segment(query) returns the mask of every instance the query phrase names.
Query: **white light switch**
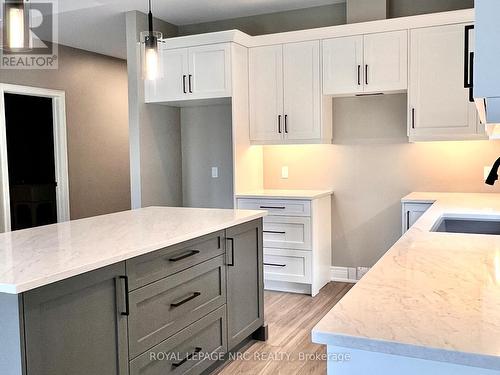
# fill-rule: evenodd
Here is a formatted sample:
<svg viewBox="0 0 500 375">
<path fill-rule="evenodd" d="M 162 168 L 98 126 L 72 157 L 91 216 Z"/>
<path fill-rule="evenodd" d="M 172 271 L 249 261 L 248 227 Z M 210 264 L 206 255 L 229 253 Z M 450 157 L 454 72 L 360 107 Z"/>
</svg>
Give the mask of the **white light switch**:
<svg viewBox="0 0 500 375">
<path fill-rule="evenodd" d="M 288 166 L 282 166 L 281 173 L 281 178 L 284 179 L 288 179 L 289 175 L 289 173 Z"/>
<path fill-rule="evenodd" d="M 218 178 L 219 176 L 219 172 L 218 167 L 212 167 L 211 170 L 212 178 Z"/>
</svg>

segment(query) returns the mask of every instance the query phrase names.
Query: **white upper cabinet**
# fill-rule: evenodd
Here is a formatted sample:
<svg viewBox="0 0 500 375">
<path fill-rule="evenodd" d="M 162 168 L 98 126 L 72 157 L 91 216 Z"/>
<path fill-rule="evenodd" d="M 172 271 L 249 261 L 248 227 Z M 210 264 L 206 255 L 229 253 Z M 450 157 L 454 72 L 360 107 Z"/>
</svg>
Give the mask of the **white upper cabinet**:
<svg viewBox="0 0 500 375">
<path fill-rule="evenodd" d="M 189 48 L 189 76 L 191 93 L 192 99 L 200 99 L 218 97 L 231 97 L 231 56 L 230 45 L 226 43 Z"/>
<path fill-rule="evenodd" d="M 325 95 L 348 95 L 363 91 L 363 36 L 353 36 L 349 37 L 336 38 L 323 41 L 323 91 Z"/>
<path fill-rule="evenodd" d="M 408 124 L 410 141 L 455 140 L 484 138 L 485 136 L 479 125 L 474 104 L 469 101 L 469 90 L 464 87 L 464 58 L 465 24 L 450 25 L 424 28 L 411 30 L 410 37 L 410 67 Z"/>
<path fill-rule="evenodd" d="M 302 42 L 251 48 L 249 52 L 249 97 L 250 119 L 250 141 L 255 144 L 314 143 L 326 143 L 331 142 L 331 120 L 327 118 L 323 121 L 323 106 L 321 92 L 320 57 L 320 41 L 315 41 Z"/>
<path fill-rule="evenodd" d="M 224 43 L 177 49 L 164 49 L 160 51 L 163 73 L 163 78 L 153 81 L 145 80 L 145 101 L 151 103 L 172 103 L 191 100 L 231 97 L 231 48 L 230 43 Z"/>
<path fill-rule="evenodd" d="M 286 44 L 283 47 L 284 122 L 284 134 L 285 140 L 308 140 L 321 138 L 321 99 L 320 76 L 320 61 L 319 42 L 315 41 L 313 42 L 306 42 Z"/>
<path fill-rule="evenodd" d="M 282 53 L 283 49 L 282 45 L 274 45 L 252 48 L 249 51 L 249 87 L 250 133 L 250 137 L 254 142 L 265 141 L 278 141 L 282 140 L 284 130 L 283 107 L 283 57 Z"/>
<path fill-rule="evenodd" d="M 401 92 L 407 90 L 407 68 L 408 64 L 407 37 L 407 30 L 345 37 L 323 40 L 323 91 L 324 95 L 347 96 L 359 94 Z"/>
</svg>

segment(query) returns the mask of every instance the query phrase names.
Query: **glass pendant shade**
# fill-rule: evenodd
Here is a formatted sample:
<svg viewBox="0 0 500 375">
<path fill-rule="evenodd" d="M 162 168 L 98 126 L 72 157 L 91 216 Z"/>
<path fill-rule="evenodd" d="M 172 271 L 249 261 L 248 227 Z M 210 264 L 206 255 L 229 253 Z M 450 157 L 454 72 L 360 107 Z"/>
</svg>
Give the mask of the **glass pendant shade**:
<svg viewBox="0 0 500 375">
<path fill-rule="evenodd" d="M 4 14 L 3 39 L 4 48 L 14 51 L 18 51 L 28 49 L 29 45 L 28 41 L 29 35 L 29 18 L 28 20 L 29 10 L 28 5 L 22 0 L 6 0 L 3 4 L 4 8 L 3 10 Z"/>
<path fill-rule="evenodd" d="M 163 77 L 163 71 L 161 61 L 160 44 L 161 44 L 160 40 L 162 37 L 162 33 L 154 31 L 141 32 L 141 54 L 142 76 L 144 80 L 155 80 Z"/>
</svg>

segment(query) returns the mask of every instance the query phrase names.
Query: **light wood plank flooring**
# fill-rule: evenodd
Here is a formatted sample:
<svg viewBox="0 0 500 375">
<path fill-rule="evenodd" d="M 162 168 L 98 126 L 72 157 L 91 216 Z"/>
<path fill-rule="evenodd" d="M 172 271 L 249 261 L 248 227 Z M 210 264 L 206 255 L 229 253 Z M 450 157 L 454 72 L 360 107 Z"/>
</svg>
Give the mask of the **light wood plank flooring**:
<svg viewBox="0 0 500 375">
<path fill-rule="evenodd" d="M 302 374 L 326 374 L 326 362 L 317 360 L 300 360 L 301 353 L 307 353 L 313 355 L 317 353 L 322 354 L 326 353 L 326 347 L 311 342 L 310 334 L 313 327 L 351 288 L 352 284 L 338 283 L 332 282 L 325 286 L 316 297 L 296 294 L 265 291 L 265 319 L 269 327 L 269 338 L 267 342 L 252 342 L 240 351 L 245 357 L 226 363 L 223 367 L 218 369 L 217 373 L 221 375 L 247 374 L 251 375 Z"/>
</svg>

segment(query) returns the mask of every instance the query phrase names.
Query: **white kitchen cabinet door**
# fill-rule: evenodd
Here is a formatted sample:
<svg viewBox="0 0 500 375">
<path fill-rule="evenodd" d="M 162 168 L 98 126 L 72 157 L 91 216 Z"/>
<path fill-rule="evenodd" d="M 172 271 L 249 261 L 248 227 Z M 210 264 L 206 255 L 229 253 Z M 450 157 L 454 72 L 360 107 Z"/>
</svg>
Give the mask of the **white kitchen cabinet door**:
<svg viewBox="0 0 500 375">
<path fill-rule="evenodd" d="M 349 37 L 345 37 L 329 39 L 322 42 L 323 58 L 323 93 L 326 95 L 349 95 L 363 92 L 364 71 L 363 66 L 363 36 L 353 36 Z"/>
<path fill-rule="evenodd" d="M 312 140 L 321 138 L 321 104 L 320 71 L 320 45 L 319 41 L 309 41 L 307 42 L 291 43 L 283 45 L 283 81 L 284 103 L 284 134 L 285 140 Z"/>
<path fill-rule="evenodd" d="M 410 203 L 404 202 L 402 206 L 402 232 L 403 234 L 412 227 L 417 220 L 432 206 L 432 203 Z"/>
<path fill-rule="evenodd" d="M 253 48 L 249 49 L 249 100 L 250 122 L 250 140 L 253 142 L 274 142 L 282 140 L 284 129 L 283 102 L 283 49 L 282 45 L 273 45 Z"/>
<path fill-rule="evenodd" d="M 425 28 L 410 30 L 410 67 L 408 124 L 410 141 L 451 140 L 476 139 L 481 137 L 474 104 L 469 102 L 468 89 L 464 88 L 464 24 L 451 25 Z"/>
<path fill-rule="evenodd" d="M 180 100 L 185 99 L 188 89 L 187 85 L 188 73 L 188 49 L 175 49 L 171 50 L 163 49 L 160 52 L 163 74 L 163 78 L 151 81 L 146 79 L 145 84 L 145 98 L 146 102 L 160 102 Z"/>
<path fill-rule="evenodd" d="M 364 93 L 381 92 L 395 92 L 407 90 L 408 73 L 408 34 L 406 30 L 404 31 L 400 31 L 370 34 L 365 35 L 363 43 L 364 47 Z"/>
<path fill-rule="evenodd" d="M 207 45 L 189 48 L 189 76 L 188 74 L 189 99 L 199 99 L 223 97 L 231 97 L 231 51 L 229 43 Z"/>
</svg>

